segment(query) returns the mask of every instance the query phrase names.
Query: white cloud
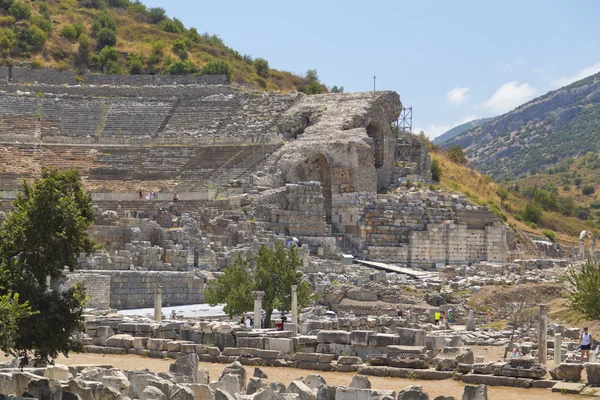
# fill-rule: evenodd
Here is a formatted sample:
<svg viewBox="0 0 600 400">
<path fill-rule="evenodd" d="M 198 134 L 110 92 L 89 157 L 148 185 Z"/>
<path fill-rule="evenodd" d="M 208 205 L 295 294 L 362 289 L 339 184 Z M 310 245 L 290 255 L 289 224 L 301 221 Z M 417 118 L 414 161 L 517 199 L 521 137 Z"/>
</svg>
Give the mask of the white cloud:
<svg viewBox="0 0 600 400">
<path fill-rule="evenodd" d="M 588 66 L 583 68 L 575 74 L 571 76 L 565 77 L 560 78 L 552 81 L 551 84 L 554 88 L 557 88 L 565 86 L 594 74 L 600 72 L 600 62 L 599 62 L 591 66 Z"/>
<path fill-rule="evenodd" d="M 487 108 L 497 113 L 503 113 L 509 111 L 531 99 L 537 91 L 527 83 L 519 85 L 517 81 L 511 81 L 500 86 L 500 87 L 483 105 Z"/>
<path fill-rule="evenodd" d="M 418 133 L 422 130 L 431 140 L 441 135 L 454 127 L 477 119 L 477 117 L 473 115 L 469 115 L 454 123 L 449 125 L 443 124 L 428 124 L 426 128 L 416 128 L 413 132 Z"/>
<path fill-rule="evenodd" d="M 456 87 L 448 92 L 446 96 L 446 102 L 450 104 L 457 105 L 463 104 L 469 100 L 468 94 L 470 90 L 469 88 L 460 88 Z"/>
</svg>

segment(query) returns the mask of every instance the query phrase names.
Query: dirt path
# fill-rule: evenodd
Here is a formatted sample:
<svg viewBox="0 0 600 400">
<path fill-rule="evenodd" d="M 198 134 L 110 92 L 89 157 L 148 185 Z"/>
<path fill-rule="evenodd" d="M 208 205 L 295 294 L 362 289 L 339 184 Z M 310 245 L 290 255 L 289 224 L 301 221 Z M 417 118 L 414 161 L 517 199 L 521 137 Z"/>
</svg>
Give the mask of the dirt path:
<svg viewBox="0 0 600 400">
<path fill-rule="evenodd" d="M 169 365 L 174 360 L 169 360 L 145 358 L 133 355 L 72 354 L 69 358 L 60 357 L 56 363 L 69 365 L 76 364 L 109 364 L 116 368 L 125 369 L 148 369 L 155 372 L 167 372 Z M 453 396 L 458 399 L 462 398 L 464 384 L 453 380 L 435 381 L 426 381 L 395 378 L 373 377 L 369 376 L 373 388 L 399 391 L 410 385 L 421 385 L 424 391 L 429 394 L 431 399 L 441 395 L 448 396 Z M 331 385 L 349 385 L 354 373 L 348 373 L 311 371 L 292 368 L 260 367 L 272 381 L 279 381 L 287 385 L 294 379 L 313 373 L 323 376 L 327 383 Z M 488 392 L 490 399 L 495 400 L 520 400 L 524 399 L 533 400 L 544 400 L 577 398 L 575 395 L 562 395 L 558 393 L 553 393 L 548 389 L 525 389 L 502 387 L 489 387 Z M 209 371 L 211 379 L 215 380 L 224 368 L 225 364 L 200 363 L 200 367 Z M 251 377 L 254 367 L 246 367 Z"/>
</svg>

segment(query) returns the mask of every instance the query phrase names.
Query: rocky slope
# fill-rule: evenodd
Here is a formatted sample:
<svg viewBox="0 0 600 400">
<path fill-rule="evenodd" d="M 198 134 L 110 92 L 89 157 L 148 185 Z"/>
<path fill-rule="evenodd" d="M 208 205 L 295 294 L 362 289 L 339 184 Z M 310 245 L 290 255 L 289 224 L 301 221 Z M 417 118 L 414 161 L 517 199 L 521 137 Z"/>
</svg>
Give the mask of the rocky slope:
<svg viewBox="0 0 600 400">
<path fill-rule="evenodd" d="M 597 150 L 600 136 L 600 72 L 535 99 L 505 114 L 482 126 L 472 129 L 444 143 L 443 147 L 448 148 L 454 145 L 460 145 L 465 151 L 471 163 L 480 170 L 497 178 L 516 176 L 537 172 L 543 167 L 551 166 L 566 158 Z"/>
<path fill-rule="evenodd" d="M 492 121 L 495 118 L 483 118 L 464 123 L 451 129 L 439 136 L 434 139 L 432 143 L 437 145 L 442 144 L 467 131 L 474 128 L 479 127 L 483 125 L 488 122 Z"/>
</svg>

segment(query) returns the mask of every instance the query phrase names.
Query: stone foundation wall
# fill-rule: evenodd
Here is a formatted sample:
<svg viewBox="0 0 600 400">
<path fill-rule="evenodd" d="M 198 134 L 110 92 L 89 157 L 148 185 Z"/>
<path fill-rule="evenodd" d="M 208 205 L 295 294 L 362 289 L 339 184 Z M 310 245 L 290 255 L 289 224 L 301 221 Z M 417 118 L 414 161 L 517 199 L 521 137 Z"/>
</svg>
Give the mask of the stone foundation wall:
<svg viewBox="0 0 600 400">
<path fill-rule="evenodd" d="M 83 76 L 84 83 L 91 85 L 124 85 L 135 86 L 188 85 L 226 85 L 230 83 L 225 75 L 198 75 L 194 76 L 188 75 L 114 75 L 89 74 Z"/>
<path fill-rule="evenodd" d="M 4 81 L 8 81 L 9 77 L 9 69 L 8 67 L 0 66 L 0 82 Z"/>
<path fill-rule="evenodd" d="M 68 85 L 77 85 L 76 73 L 72 71 L 61 71 L 46 69 L 33 69 L 14 67 L 12 69 L 12 82 L 19 83 L 24 83 L 35 82 L 44 84 L 61 85 L 65 84 Z"/>
<path fill-rule="evenodd" d="M 107 309 L 110 307 L 111 293 L 111 275 L 96 273 L 84 273 L 76 272 L 67 274 L 67 279 L 64 285 L 65 289 L 68 289 L 72 287 L 77 283 L 82 283 L 86 289 L 89 299 L 87 306 L 92 308 Z"/>
</svg>

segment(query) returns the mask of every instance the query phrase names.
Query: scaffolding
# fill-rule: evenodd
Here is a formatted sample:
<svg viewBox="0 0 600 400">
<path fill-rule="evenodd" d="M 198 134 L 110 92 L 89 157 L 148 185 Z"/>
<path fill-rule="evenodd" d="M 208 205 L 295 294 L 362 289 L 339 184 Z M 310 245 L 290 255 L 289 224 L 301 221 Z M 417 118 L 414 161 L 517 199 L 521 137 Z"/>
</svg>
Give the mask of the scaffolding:
<svg viewBox="0 0 600 400">
<path fill-rule="evenodd" d="M 410 162 L 411 160 L 410 150 L 411 142 L 409 135 L 412 131 L 412 107 L 407 107 L 402 109 L 399 118 L 395 123 L 394 130 L 396 134 L 395 147 L 395 161 L 397 164 Z"/>
</svg>

